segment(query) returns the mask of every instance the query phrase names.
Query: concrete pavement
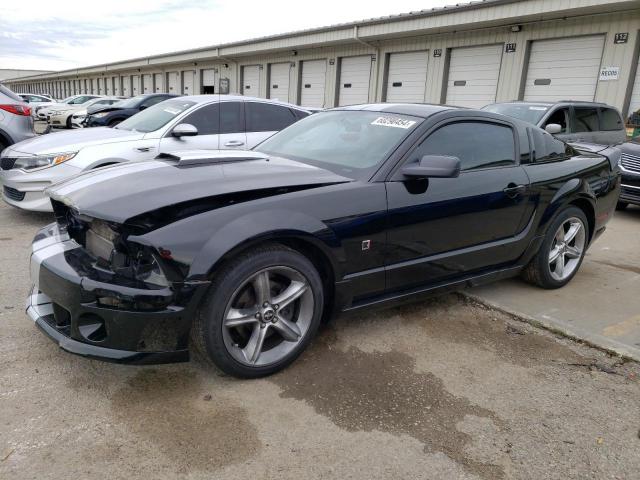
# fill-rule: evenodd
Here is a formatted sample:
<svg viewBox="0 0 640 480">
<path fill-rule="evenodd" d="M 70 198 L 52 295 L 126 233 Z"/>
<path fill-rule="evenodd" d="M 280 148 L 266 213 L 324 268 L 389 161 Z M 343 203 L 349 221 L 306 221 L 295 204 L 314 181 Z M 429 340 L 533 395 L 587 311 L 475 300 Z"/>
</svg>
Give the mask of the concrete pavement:
<svg viewBox="0 0 640 480">
<path fill-rule="evenodd" d="M 617 212 L 604 234 L 592 245 L 576 277 L 562 289 L 549 291 L 536 288 L 518 279 L 509 280 L 469 290 L 465 293 L 479 301 L 527 320 L 624 356 L 640 361 L 640 207 L 629 207 L 627 211 Z"/>
</svg>

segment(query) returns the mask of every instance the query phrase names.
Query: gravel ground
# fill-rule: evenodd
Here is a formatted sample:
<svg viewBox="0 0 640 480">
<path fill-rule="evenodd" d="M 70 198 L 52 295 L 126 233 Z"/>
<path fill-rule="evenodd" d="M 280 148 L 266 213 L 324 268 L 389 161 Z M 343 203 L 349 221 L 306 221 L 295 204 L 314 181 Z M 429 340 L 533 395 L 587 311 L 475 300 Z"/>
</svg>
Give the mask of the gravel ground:
<svg viewBox="0 0 640 480">
<path fill-rule="evenodd" d="M 640 368 L 528 325 L 454 295 L 404 307 L 341 317 L 323 329 L 314 345 L 288 370 L 267 379 L 238 382 L 197 361 L 187 364 L 147 367 L 118 366 L 67 355 L 41 334 L 22 311 L 29 285 L 28 264 L 30 240 L 38 227 L 49 222 L 49 216 L 21 212 L 4 205 L 0 207 L 0 441 L 0 479 L 110 478 L 253 479 L 617 479 L 639 478 Z"/>
</svg>

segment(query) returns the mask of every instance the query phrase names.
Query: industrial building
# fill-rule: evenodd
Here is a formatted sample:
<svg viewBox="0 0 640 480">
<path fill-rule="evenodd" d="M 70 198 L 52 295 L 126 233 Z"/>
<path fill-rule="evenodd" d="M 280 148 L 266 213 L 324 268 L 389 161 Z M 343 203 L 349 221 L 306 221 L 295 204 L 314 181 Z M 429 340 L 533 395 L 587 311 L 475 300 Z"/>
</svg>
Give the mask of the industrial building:
<svg viewBox="0 0 640 480">
<path fill-rule="evenodd" d="M 620 108 L 625 115 L 640 108 L 640 71 L 638 64 L 640 49 L 640 0 L 485 0 L 452 6 L 354 22 L 232 43 L 14 79 L 5 82 L 15 91 L 51 93 L 58 99 L 75 93 L 111 94 L 130 96 L 149 92 L 204 93 L 235 93 L 277 99 L 311 107 L 323 107 L 381 101 L 443 103 L 477 108 L 496 101 L 522 100 L 581 100 L 606 102 Z"/>
</svg>

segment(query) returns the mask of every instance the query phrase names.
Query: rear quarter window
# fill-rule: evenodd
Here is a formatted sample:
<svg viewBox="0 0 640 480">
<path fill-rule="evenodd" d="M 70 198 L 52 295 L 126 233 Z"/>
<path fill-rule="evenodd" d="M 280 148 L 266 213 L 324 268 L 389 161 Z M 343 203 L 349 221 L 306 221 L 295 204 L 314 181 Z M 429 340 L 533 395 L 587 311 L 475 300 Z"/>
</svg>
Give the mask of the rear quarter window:
<svg viewBox="0 0 640 480">
<path fill-rule="evenodd" d="M 624 126 L 622 119 L 617 111 L 613 109 L 609 108 L 600 108 L 600 129 L 606 131 L 622 130 Z"/>
</svg>

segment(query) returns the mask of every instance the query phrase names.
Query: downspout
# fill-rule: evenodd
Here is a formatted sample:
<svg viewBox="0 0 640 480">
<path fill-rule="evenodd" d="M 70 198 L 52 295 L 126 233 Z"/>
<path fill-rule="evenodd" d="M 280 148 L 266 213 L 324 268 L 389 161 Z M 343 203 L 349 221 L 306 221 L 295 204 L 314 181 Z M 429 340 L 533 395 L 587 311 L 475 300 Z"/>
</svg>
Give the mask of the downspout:
<svg viewBox="0 0 640 480">
<path fill-rule="evenodd" d="M 361 39 L 358 34 L 358 25 L 354 25 L 353 33 L 353 37 L 355 41 L 359 43 L 375 50 L 376 62 L 376 66 L 374 82 L 374 101 L 377 99 L 378 89 L 380 58 L 380 47 L 372 44 Z"/>
</svg>

